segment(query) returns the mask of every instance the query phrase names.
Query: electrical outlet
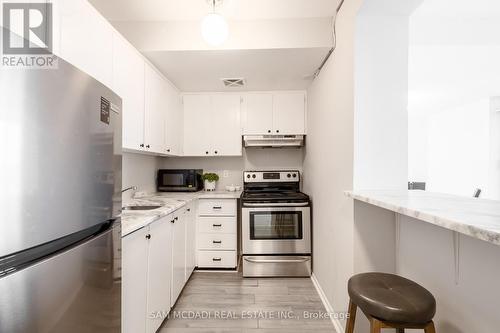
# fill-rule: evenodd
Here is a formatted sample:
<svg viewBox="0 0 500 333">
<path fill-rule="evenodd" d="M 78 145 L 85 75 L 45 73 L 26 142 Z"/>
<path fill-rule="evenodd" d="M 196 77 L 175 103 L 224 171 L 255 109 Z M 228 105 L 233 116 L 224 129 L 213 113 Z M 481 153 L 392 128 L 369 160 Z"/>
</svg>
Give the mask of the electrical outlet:
<svg viewBox="0 0 500 333">
<path fill-rule="evenodd" d="M 228 170 L 224 170 L 223 173 L 223 178 L 225 178 L 229 177 L 229 171 Z"/>
</svg>

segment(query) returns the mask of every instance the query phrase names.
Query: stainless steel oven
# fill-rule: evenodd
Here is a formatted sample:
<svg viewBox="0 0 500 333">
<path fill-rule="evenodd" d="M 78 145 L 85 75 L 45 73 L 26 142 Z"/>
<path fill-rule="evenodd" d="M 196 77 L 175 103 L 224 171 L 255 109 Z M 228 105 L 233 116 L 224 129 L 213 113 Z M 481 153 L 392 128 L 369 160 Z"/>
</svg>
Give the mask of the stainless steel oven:
<svg viewBox="0 0 500 333">
<path fill-rule="evenodd" d="M 244 172 L 244 191 L 242 195 L 242 241 L 243 263 L 243 277 L 265 276 L 311 276 L 311 218 L 309 197 L 299 191 L 300 176 L 298 171 L 259 171 L 259 172 Z"/>
<path fill-rule="evenodd" d="M 283 207 L 246 207 L 245 205 L 242 209 L 242 225 L 243 253 L 248 254 L 311 254 L 310 207 L 297 207 L 293 206 Z"/>
</svg>

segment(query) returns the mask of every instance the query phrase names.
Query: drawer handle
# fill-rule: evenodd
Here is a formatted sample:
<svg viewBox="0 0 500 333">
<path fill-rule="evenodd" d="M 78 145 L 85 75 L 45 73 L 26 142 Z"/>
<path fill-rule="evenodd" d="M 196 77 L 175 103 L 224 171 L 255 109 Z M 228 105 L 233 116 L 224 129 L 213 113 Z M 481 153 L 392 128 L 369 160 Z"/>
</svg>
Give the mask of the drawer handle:
<svg viewBox="0 0 500 333">
<path fill-rule="evenodd" d="M 306 258 L 288 259 L 261 259 L 249 258 L 245 258 L 245 261 L 253 263 L 301 263 L 305 262 L 310 261 L 310 258 Z"/>
<path fill-rule="evenodd" d="M 213 258 L 212 260 L 215 262 L 221 262 L 222 260 L 222 258 L 218 257 L 220 258 Z"/>
<path fill-rule="evenodd" d="M 213 227 L 222 227 L 222 224 L 213 224 Z"/>
<path fill-rule="evenodd" d="M 222 207 L 220 206 L 214 206 L 213 209 L 222 209 Z"/>
<path fill-rule="evenodd" d="M 223 242 L 220 240 L 213 240 L 213 244 L 220 244 Z"/>
</svg>

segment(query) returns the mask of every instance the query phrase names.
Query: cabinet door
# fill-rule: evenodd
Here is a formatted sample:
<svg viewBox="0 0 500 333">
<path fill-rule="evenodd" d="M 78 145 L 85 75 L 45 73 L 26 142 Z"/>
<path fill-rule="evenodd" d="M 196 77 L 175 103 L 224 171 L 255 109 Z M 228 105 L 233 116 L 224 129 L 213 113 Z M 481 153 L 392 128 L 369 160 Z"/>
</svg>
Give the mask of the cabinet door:
<svg viewBox="0 0 500 333">
<path fill-rule="evenodd" d="M 191 202 L 185 209 L 184 217 L 184 221 L 186 230 L 186 270 L 185 281 L 187 281 L 191 275 L 195 267 L 196 261 L 196 224 L 194 206 Z"/>
<path fill-rule="evenodd" d="M 305 134 L 305 94 L 302 92 L 290 92 L 288 93 L 276 93 L 273 97 L 273 134 Z"/>
<path fill-rule="evenodd" d="M 113 28 L 97 11 L 87 0 L 60 0 L 54 2 L 55 24 L 55 32 L 60 38 L 59 43 L 56 43 L 55 52 L 64 59 L 77 67 L 109 87 L 112 85 L 112 71 L 113 51 L 112 47 L 113 35 Z"/>
<path fill-rule="evenodd" d="M 123 148 L 138 150 L 144 150 L 144 68 L 145 64 L 140 54 L 126 41 L 119 34 L 115 33 L 113 40 L 113 83 L 112 88 L 122 99 L 123 143 Z"/>
<path fill-rule="evenodd" d="M 212 95 L 212 142 L 211 152 L 215 156 L 242 156 L 241 120 L 241 114 L 240 110 L 241 102 L 239 95 L 230 94 L 226 95 L 222 94 Z"/>
<path fill-rule="evenodd" d="M 166 84 L 163 78 L 147 63 L 145 65 L 145 145 L 146 151 L 157 153 L 165 153 L 165 120 L 167 103 L 166 102 Z"/>
<path fill-rule="evenodd" d="M 167 104 L 165 143 L 166 155 L 181 156 L 182 154 L 183 120 L 181 99 L 179 93 L 175 87 L 169 83 L 167 85 L 167 96 L 166 94 Z"/>
<path fill-rule="evenodd" d="M 186 259 L 186 231 L 185 222 L 182 215 L 176 213 L 173 219 L 172 255 L 172 273 L 171 304 L 174 304 L 180 294 L 185 283 Z"/>
<path fill-rule="evenodd" d="M 247 94 L 243 96 L 242 111 L 244 119 L 244 134 L 249 135 L 258 135 L 271 134 L 273 127 L 273 95 L 269 93 L 258 93 L 254 94 Z"/>
<path fill-rule="evenodd" d="M 153 222 L 150 226 L 149 254 L 148 258 L 147 309 L 147 317 L 146 332 L 155 333 L 170 310 L 171 306 L 170 301 L 170 282 L 172 275 L 172 251 L 170 247 L 172 236 L 172 229 L 171 216 L 167 216 L 157 221 Z"/>
<path fill-rule="evenodd" d="M 184 143 L 183 150 L 185 156 L 208 156 L 212 155 L 211 146 L 212 121 L 212 116 L 211 99 L 209 95 L 201 95 L 187 95 L 183 96 L 184 122 Z"/>
<path fill-rule="evenodd" d="M 149 233 L 149 228 L 146 227 L 126 236 L 122 240 L 122 332 L 129 333 L 144 332 L 146 329 L 147 289 L 148 281 L 148 241 L 146 237 Z"/>
</svg>

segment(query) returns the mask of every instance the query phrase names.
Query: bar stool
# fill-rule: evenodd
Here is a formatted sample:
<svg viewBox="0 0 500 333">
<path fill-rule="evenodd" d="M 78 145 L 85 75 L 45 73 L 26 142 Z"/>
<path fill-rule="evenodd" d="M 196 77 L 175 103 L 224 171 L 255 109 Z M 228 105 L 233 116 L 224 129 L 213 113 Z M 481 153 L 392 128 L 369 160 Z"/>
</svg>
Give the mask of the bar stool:
<svg viewBox="0 0 500 333">
<path fill-rule="evenodd" d="M 361 309 L 368 319 L 371 327 L 371 333 L 380 333 L 382 328 L 393 328 L 397 330 L 397 333 L 404 333 L 404 329 L 422 329 L 427 333 L 435 333 L 435 328 L 432 320 L 436 311 L 436 301 L 432 294 L 427 290 L 418 284 L 405 278 L 396 275 L 383 273 L 363 273 L 354 276 L 349 279 L 348 286 L 348 292 L 350 297 L 349 308 L 349 316 L 346 327 L 346 333 L 353 333 L 357 306 Z"/>
</svg>

